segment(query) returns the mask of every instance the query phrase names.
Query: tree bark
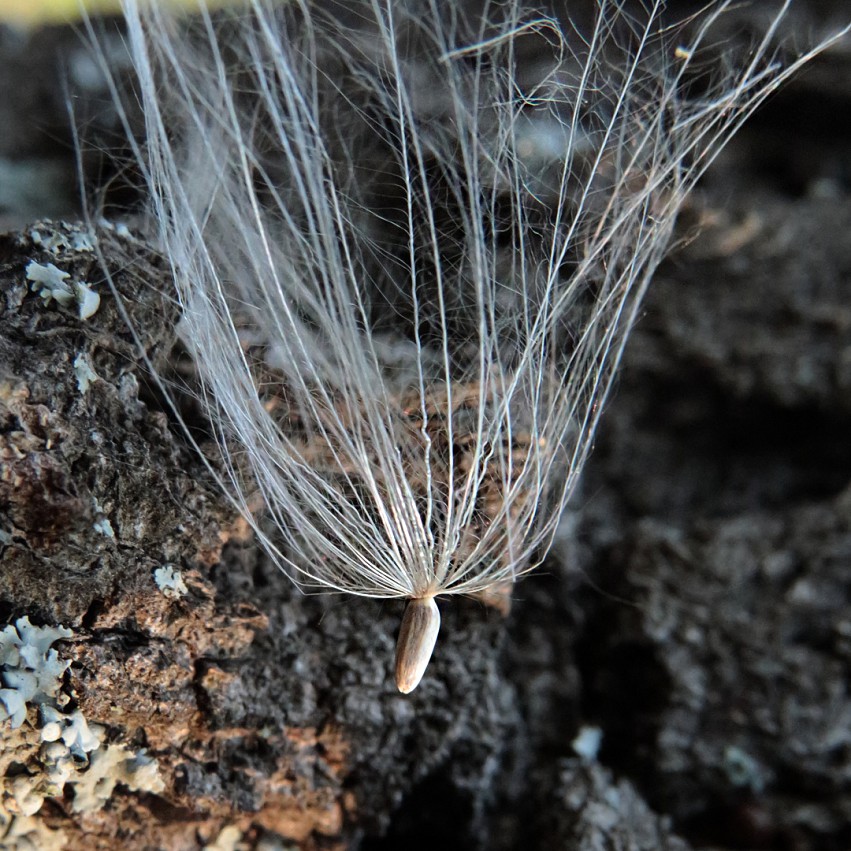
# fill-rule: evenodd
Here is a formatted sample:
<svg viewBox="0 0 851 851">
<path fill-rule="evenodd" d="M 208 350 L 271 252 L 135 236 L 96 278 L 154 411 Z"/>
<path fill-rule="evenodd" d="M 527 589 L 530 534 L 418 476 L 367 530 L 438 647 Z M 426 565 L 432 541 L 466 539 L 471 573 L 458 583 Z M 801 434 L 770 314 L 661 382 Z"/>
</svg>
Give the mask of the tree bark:
<svg viewBox="0 0 851 851">
<path fill-rule="evenodd" d="M 660 271 L 637 327 L 581 492 L 545 567 L 514 588 L 508 616 L 475 600 L 440 603 L 443 627 L 429 671 L 415 693 L 400 696 L 393 683 L 393 654 L 404 604 L 300 594 L 259 551 L 158 393 L 140 353 L 177 381 L 192 381 L 177 344 L 166 263 L 137 238 L 112 226 L 91 237 L 84 226 L 41 222 L 0 238 L 0 614 L 23 642 L 21 620 L 72 631 L 52 645 L 67 668 L 55 696 L 33 701 L 21 726 L 0 725 L 0 846 L 14 848 L 444 848 L 685 849 L 692 847 L 839 850 L 851 846 L 851 571 L 851 240 L 851 129 L 835 117 L 851 114 L 847 50 L 827 57 L 765 109 L 713 170 L 681 222 L 682 245 Z M 101 297 L 96 313 L 81 320 L 78 301 L 47 303 L 26 281 L 30 263 L 51 264 Z M 66 728 L 84 718 L 99 745 L 67 747 L 64 782 L 44 736 L 54 712 Z M 187 400 L 183 414 L 214 462 L 204 423 Z M 602 738 L 598 756 L 580 746 L 597 728 Z"/>
</svg>

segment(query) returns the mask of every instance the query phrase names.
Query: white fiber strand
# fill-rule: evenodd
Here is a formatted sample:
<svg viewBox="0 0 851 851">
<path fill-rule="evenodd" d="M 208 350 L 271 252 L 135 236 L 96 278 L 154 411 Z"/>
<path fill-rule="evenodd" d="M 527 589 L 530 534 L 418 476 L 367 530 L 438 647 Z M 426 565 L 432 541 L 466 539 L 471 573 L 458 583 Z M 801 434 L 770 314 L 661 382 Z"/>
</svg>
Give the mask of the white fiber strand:
<svg viewBox="0 0 851 851">
<path fill-rule="evenodd" d="M 406 618 L 396 663 L 405 692 L 415 687 L 430 657 L 439 622 L 435 596 L 494 593 L 541 562 L 586 459 L 645 290 L 670 241 L 676 215 L 688 193 L 729 138 L 764 99 L 816 51 L 782 63 L 772 54 L 789 3 L 783 3 L 759 44 L 725 63 L 712 45 L 712 32 L 731 4 L 717 1 L 683 29 L 666 25 L 661 3 L 596 2 L 593 25 L 585 29 L 525 8 L 516 1 L 363 0 L 345 4 L 255 0 L 181 19 L 160 4 L 124 0 L 124 12 L 145 133 L 134 145 L 160 247 L 171 265 L 182 315 L 181 329 L 202 383 L 201 398 L 218 440 L 227 491 L 281 569 L 302 587 L 418 602 Z"/>
</svg>

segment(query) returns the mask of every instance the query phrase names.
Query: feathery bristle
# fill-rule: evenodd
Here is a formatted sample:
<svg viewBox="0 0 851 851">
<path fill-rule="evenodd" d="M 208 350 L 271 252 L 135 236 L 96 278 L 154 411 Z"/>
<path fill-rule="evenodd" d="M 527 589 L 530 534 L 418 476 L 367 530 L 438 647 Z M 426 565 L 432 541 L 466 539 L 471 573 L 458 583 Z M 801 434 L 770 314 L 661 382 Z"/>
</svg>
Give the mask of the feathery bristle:
<svg viewBox="0 0 851 851">
<path fill-rule="evenodd" d="M 737 62 L 711 64 L 710 29 L 730 4 L 715 2 L 684 30 L 660 25 L 661 3 L 646 4 L 635 18 L 623 2 L 600 1 L 588 32 L 511 2 L 442 3 L 437 0 L 365 0 L 347 5 L 250 1 L 244 8 L 183 18 L 126 0 L 124 8 L 145 127 L 145 141 L 135 143 L 161 248 L 171 264 L 182 313 L 183 334 L 197 365 L 229 480 L 225 486 L 281 568 L 301 585 L 367 596 L 432 601 L 437 595 L 485 593 L 539 564 L 588 455 L 626 340 L 651 277 L 667 249 L 678 208 L 723 145 L 760 103 L 812 53 L 782 66 L 771 53 L 785 3 L 762 41 Z M 259 490 L 276 532 L 257 521 L 248 503 Z"/>
</svg>

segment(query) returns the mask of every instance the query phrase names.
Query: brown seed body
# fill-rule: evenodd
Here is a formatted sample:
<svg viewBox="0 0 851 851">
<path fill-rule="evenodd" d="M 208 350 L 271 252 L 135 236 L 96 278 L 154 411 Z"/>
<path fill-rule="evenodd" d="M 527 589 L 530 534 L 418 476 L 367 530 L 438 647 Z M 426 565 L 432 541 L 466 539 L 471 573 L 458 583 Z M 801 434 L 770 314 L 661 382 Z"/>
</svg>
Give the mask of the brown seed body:
<svg viewBox="0 0 851 851">
<path fill-rule="evenodd" d="M 401 626 L 397 645 L 395 675 L 397 687 L 404 695 L 413 691 L 419 683 L 431 658 L 440 626 L 440 613 L 433 597 L 411 600 L 406 607 Z"/>
</svg>

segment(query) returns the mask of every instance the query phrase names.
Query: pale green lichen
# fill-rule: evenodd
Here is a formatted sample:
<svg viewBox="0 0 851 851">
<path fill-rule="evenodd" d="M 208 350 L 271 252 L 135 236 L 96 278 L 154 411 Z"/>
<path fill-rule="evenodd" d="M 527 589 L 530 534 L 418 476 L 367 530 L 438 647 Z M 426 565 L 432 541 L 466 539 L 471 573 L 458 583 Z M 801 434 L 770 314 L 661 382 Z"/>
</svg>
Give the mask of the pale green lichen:
<svg viewBox="0 0 851 851">
<path fill-rule="evenodd" d="M 63 271 L 51 263 L 42 264 L 32 261 L 26 266 L 26 278 L 31 284 L 31 289 L 37 290 L 47 305 L 53 300 L 66 307 L 74 301 L 74 293 L 67 281 L 71 274 Z"/>
<path fill-rule="evenodd" d="M 94 530 L 105 537 L 114 538 L 115 534 L 113 528 L 109 519 L 105 517 L 100 517 L 93 525 Z"/>
<path fill-rule="evenodd" d="M 86 320 L 96 313 L 100 305 L 100 295 L 90 287 L 90 285 L 84 282 L 74 282 L 74 292 L 78 305 L 78 312 L 81 320 Z"/>
<path fill-rule="evenodd" d="M 105 510 L 100 504 L 96 498 L 93 502 L 93 509 L 98 516 L 93 526 L 94 531 L 108 538 L 115 538 L 115 532 Z"/>
<path fill-rule="evenodd" d="M 83 353 L 77 355 L 73 363 L 75 373 L 78 387 L 81 394 L 85 394 L 93 382 L 98 380 L 99 376 L 94 371 Z"/>
<path fill-rule="evenodd" d="M 93 252 L 96 242 L 96 237 L 90 231 L 81 229 L 77 226 L 60 223 L 55 230 L 44 233 L 38 228 L 33 228 L 30 232 L 30 237 L 36 245 L 55 254 L 67 250 L 79 252 Z"/>
<path fill-rule="evenodd" d="M 86 282 L 69 281 L 70 273 L 63 271 L 51 263 L 43 264 L 32 261 L 26 266 L 26 277 L 33 291 L 38 291 L 47 305 L 54 300 L 61 305 L 68 306 L 76 302 L 80 319 L 88 319 L 99 309 L 100 297 Z"/>
<path fill-rule="evenodd" d="M 101 809 L 119 783 L 132 791 L 160 792 L 165 788 L 156 761 L 142 751 L 137 752 L 120 743 L 107 743 L 105 727 L 89 723 L 80 710 L 66 711 L 67 699 L 61 693 L 62 679 L 71 662 L 61 660 L 51 645 L 57 640 L 71 637 L 73 632 L 63 627 L 36 627 L 24 616 L 0 632 L 0 714 L 0 847 L 24 851 L 34 848 L 62 847 L 59 833 L 49 831 L 33 819 L 46 798 L 63 797 L 69 784 L 73 792 L 72 812 L 79 813 Z"/>
<path fill-rule="evenodd" d="M 165 565 L 154 570 L 154 579 L 157 585 L 165 596 L 176 600 L 189 592 L 183 579 L 180 571 L 176 569 L 171 565 Z"/>
<path fill-rule="evenodd" d="M 120 783 L 132 791 L 157 793 L 163 791 L 165 785 L 159 773 L 159 768 L 155 759 L 142 752 L 134 752 L 122 744 L 111 744 L 92 753 L 87 770 L 78 772 L 74 781 L 74 797 L 72 809 L 77 813 L 100 810 L 111 797 L 116 785 Z"/>
<path fill-rule="evenodd" d="M 0 680 L 4 686 L 0 691 L 0 722 L 10 719 L 12 728 L 20 727 L 26 717 L 28 704 L 42 704 L 56 699 L 61 685 L 61 679 L 71 662 L 59 660 L 57 651 L 49 648 L 56 640 L 72 637 L 72 632 L 64 627 L 36 627 L 31 624 L 27 616 L 18 619 L 15 625 L 7 625 L 0 633 Z"/>
<path fill-rule="evenodd" d="M 45 705 L 41 707 L 42 726 L 40 731 L 42 742 L 57 742 L 61 740 L 73 756 L 82 759 L 100 746 L 99 728 L 90 728 L 86 720 L 78 709 L 69 714 L 64 714 L 53 706 Z"/>
</svg>

